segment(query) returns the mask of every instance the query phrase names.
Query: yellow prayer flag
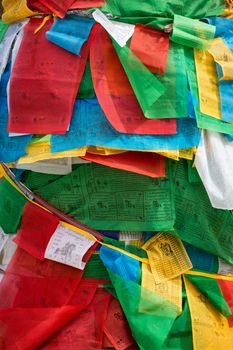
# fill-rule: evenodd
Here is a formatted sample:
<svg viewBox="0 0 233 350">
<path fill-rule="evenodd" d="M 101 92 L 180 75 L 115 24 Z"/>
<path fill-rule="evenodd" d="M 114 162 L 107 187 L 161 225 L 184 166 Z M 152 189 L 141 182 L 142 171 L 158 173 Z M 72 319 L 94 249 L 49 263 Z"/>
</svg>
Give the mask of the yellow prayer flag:
<svg viewBox="0 0 233 350">
<path fill-rule="evenodd" d="M 193 342 L 194 350 L 207 350 L 232 349 L 233 339 L 233 328 L 230 328 L 228 322 L 227 318 L 217 311 L 215 307 L 209 302 L 208 298 L 197 289 L 188 279 L 184 277 L 185 284 L 189 307 L 191 316 L 192 324 Z"/>
<path fill-rule="evenodd" d="M 156 283 L 160 283 L 176 277 L 187 271 L 192 268 L 192 264 L 187 253 L 185 248 L 181 240 L 175 237 L 168 233 L 159 233 L 147 241 L 142 248 L 146 250 L 148 257 L 150 266 Z"/>
<path fill-rule="evenodd" d="M 194 49 L 195 62 L 196 68 L 200 103 L 200 109 L 202 113 L 215 118 L 221 119 L 220 99 L 218 84 L 218 79 L 215 62 L 211 54 L 207 51 L 203 51 Z"/>
<path fill-rule="evenodd" d="M 168 300 L 173 304 L 176 305 L 179 311 L 180 315 L 182 311 L 182 280 L 181 276 L 177 276 L 177 277 L 161 283 L 160 284 L 156 284 L 154 278 L 150 265 L 142 263 L 142 281 L 141 283 L 142 287 L 154 293 L 163 297 Z"/>
<path fill-rule="evenodd" d="M 33 11 L 32 11 L 28 8 L 26 0 L 3 0 L 2 3 L 3 9 L 4 11 L 2 16 L 2 20 L 5 22 L 10 23 L 18 21 L 26 18 L 32 16 L 38 15 L 40 13 Z"/>
<path fill-rule="evenodd" d="M 223 76 L 220 80 L 233 80 L 233 53 L 230 49 L 224 42 L 221 38 L 218 38 L 214 39 L 210 48 L 209 51 L 212 55 L 215 61 L 216 62 L 221 66 L 223 74 Z"/>
</svg>

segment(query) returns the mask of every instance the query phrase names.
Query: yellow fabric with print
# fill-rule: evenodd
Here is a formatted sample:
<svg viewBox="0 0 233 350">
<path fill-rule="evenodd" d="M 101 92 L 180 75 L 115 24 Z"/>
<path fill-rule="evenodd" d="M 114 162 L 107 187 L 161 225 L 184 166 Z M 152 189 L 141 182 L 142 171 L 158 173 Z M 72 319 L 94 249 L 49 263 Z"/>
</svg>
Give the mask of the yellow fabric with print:
<svg viewBox="0 0 233 350">
<path fill-rule="evenodd" d="M 72 150 L 61 152 L 51 153 L 50 148 L 50 143 L 48 142 L 39 142 L 41 143 L 30 144 L 27 146 L 26 151 L 27 155 L 22 157 L 18 160 L 17 164 L 30 164 L 38 161 L 50 159 L 54 159 L 70 157 L 75 157 L 84 156 L 86 153 L 86 147 L 78 148 Z"/>
<path fill-rule="evenodd" d="M 28 17 L 37 15 L 40 13 L 33 11 L 32 11 L 28 8 L 26 0 L 3 0 L 2 3 L 3 8 L 4 12 L 3 11 L 2 19 L 4 22 L 11 23 L 24 19 Z"/>
<path fill-rule="evenodd" d="M 168 233 L 159 233 L 147 241 L 142 247 L 147 253 L 152 273 L 154 277 L 155 283 L 159 284 L 160 283 L 176 277 L 182 274 L 192 268 L 192 264 L 185 249 L 181 240 L 175 237 Z"/>
<path fill-rule="evenodd" d="M 223 76 L 220 80 L 233 80 L 233 53 L 221 38 L 217 38 L 213 40 L 211 47 L 209 51 L 212 55 L 215 61 L 216 62 L 221 66 L 223 74 Z"/>
<path fill-rule="evenodd" d="M 180 149 L 179 152 L 179 158 L 188 159 L 188 160 L 192 160 L 194 155 L 194 150 L 196 149 L 192 148 L 188 148 L 190 149 Z"/>
<path fill-rule="evenodd" d="M 233 328 L 229 327 L 227 318 L 220 314 L 213 305 L 209 302 L 208 298 L 201 293 L 188 279 L 184 277 L 185 284 L 188 302 L 191 316 L 192 323 L 193 343 L 194 350 L 215 350 L 224 349 L 228 350 L 232 349 L 233 345 Z"/>
<path fill-rule="evenodd" d="M 218 84 L 218 79 L 215 62 L 211 54 L 207 51 L 203 51 L 194 49 L 195 62 L 196 68 L 200 105 L 200 109 L 202 113 L 221 120 L 220 99 Z"/>
<path fill-rule="evenodd" d="M 143 263 L 142 264 L 142 283 L 141 281 L 142 288 L 149 290 L 154 293 L 163 297 L 168 300 L 173 304 L 176 305 L 179 311 L 180 315 L 182 311 L 182 280 L 181 275 L 177 277 L 161 283 L 156 285 L 153 274 L 151 270 L 150 265 Z"/>
</svg>

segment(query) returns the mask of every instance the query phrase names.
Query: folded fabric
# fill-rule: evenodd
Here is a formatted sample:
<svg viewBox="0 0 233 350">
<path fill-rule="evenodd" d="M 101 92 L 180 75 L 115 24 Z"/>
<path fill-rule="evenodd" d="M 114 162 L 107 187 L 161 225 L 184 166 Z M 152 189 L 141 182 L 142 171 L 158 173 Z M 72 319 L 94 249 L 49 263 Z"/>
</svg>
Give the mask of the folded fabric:
<svg viewBox="0 0 233 350">
<path fill-rule="evenodd" d="M 174 220 L 174 206 L 169 173 L 168 169 L 166 178 L 151 179 L 152 178 L 91 163 L 81 165 L 69 175 L 63 176 L 49 184 L 45 186 L 39 183 L 44 180 L 33 173 L 30 176 L 33 182 L 33 177 L 37 177 L 37 185 L 34 191 L 51 204 L 65 213 L 77 219 L 81 222 L 94 228 L 100 230 L 120 230 L 133 231 L 160 230 L 168 230 L 172 229 Z M 25 179 L 24 183 L 28 186 L 30 183 Z"/>
<path fill-rule="evenodd" d="M 67 11 L 70 7 L 74 1 L 75 0 L 59 0 L 59 2 L 55 0 L 39 0 L 39 2 L 45 6 L 53 13 L 59 17 L 62 18 L 64 17 Z"/>
<path fill-rule="evenodd" d="M 2 178 L 0 186 L 0 225 L 3 229 L 5 233 L 16 233 L 21 219 L 22 213 L 24 206 L 27 201 L 27 199 L 21 194 L 4 178 Z"/>
<path fill-rule="evenodd" d="M 1 142 L 0 147 L 0 160 L 4 162 L 14 162 L 18 160 L 18 159 L 26 154 L 26 147 L 29 143 L 33 135 L 29 135 L 14 137 L 9 137 L 9 133 L 7 132 L 8 114 L 7 91 L 7 85 L 9 80 L 11 68 L 11 63 L 8 64 L 1 78 L 0 85 L 0 107 L 1 105 L 0 112 L 0 138 Z"/>
<path fill-rule="evenodd" d="M 146 68 L 137 58 L 130 49 L 125 46 L 121 48 L 117 43 L 113 41 L 114 47 L 125 70 L 141 108 L 145 116 L 150 119 L 171 118 L 180 118 L 187 117 L 188 110 L 187 99 L 183 96 L 187 96 L 188 92 L 187 83 L 187 78 L 184 65 L 184 54 L 183 47 L 174 43 L 170 43 L 168 58 L 166 68 L 166 72 L 164 75 L 158 74 L 152 75 Z"/>
<path fill-rule="evenodd" d="M 233 186 L 231 181 L 233 174 L 233 163 L 231 159 L 233 152 L 233 144 L 227 139 L 225 135 L 211 131 L 203 130 L 201 141 L 196 154 L 195 163 L 196 168 L 208 194 L 211 203 L 214 208 L 229 210 L 233 210 Z"/>
<path fill-rule="evenodd" d="M 38 14 L 38 12 L 36 11 L 31 11 L 27 5 L 27 0 L 4 0 L 2 1 L 3 13 L 2 18 L 4 22 L 10 23 L 19 21 L 26 18 L 27 17 L 33 16 Z"/>
<path fill-rule="evenodd" d="M 194 103 L 195 114 L 197 122 L 198 127 L 218 132 L 229 134 L 233 134 L 233 124 L 224 121 L 208 115 L 201 113 L 200 109 L 200 105 L 198 95 L 198 90 L 197 77 L 195 67 L 193 52 L 191 48 L 186 47 L 185 52 L 186 70 L 188 78 L 190 89 Z M 208 85 L 204 84 L 204 94 L 208 94 L 209 97 L 214 95 L 215 99 L 210 100 L 212 104 L 208 103 L 208 107 L 214 111 L 214 115 L 219 116 L 220 104 L 219 93 L 215 91 L 218 85 L 216 71 L 214 66 L 215 71 L 214 75 L 210 75 L 211 82 L 207 80 L 207 84 Z M 211 65 L 207 69 L 202 77 L 207 73 L 209 74 L 209 69 L 212 69 L 212 64 L 215 61 L 212 61 Z M 209 54 L 206 50 L 204 53 L 200 51 L 201 55 Z M 208 87 L 208 89 L 206 92 L 206 87 Z M 209 87 L 211 89 L 209 93 Z M 216 109 L 213 108 L 215 105 Z M 204 98 L 204 102 L 206 101 Z M 209 56 L 211 57 L 210 53 Z"/>
<path fill-rule="evenodd" d="M 67 131 L 72 113 L 73 106 L 80 82 L 84 71 L 88 53 L 88 43 L 84 44 L 80 58 L 72 54 L 53 44 L 46 40 L 45 35 L 46 31 L 50 28 L 52 21 L 48 21 L 40 31 L 35 35 L 34 31 L 41 23 L 41 19 L 34 18 L 26 25 L 24 35 L 21 46 L 12 71 L 10 85 L 10 105 L 8 129 L 10 132 L 35 133 L 41 134 L 56 133 L 64 133 Z M 24 60 L 27 56 L 27 61 Z M 34 111 L 32 115 L 32 108 Z"/>
<path fill-rule="evenodd" d="M 49 31 L 46 32 L 46 38 L 51 42 L 57 45 L 74 54 L 79 55 L 83 44 L 87 41 L 91 30 L 95 22 L 91 19 L 79 16 L 73 15 L 69 15 L 62 19 L 57 19 L 52 26 Z"/>
<path fill-rule="evenodd" d="M 71 6 L 70 5 L 70 9 L 78 9 L 87 8 L 98 7 L 102 7 L 104 4 L 104 0 L 74 0 Z"/>
<path fill-rule="evenodd" d="M 88 153 L 81 159 L 83 159 L 114 168 L 115 168 L 149 176 L 154 178 L 159 177 L 165 177 L 165 158 L 159 155 L 154 153 L 144 152 L 136 152 L 130 151 L 132 152 L 127 152 L 120 154 L 105 156 Z"/>
<path fill-rule="evenodd" d="M 232 93 L 233 89 L 233 53 L 230 49 L 224 42 L 221 38 L 214 40 L 212 45 L 209 51 L 212 55 L 215 61 L 216 65 L 218 80 L 220 99 L 221 115 L 223 120 L 229 122 L 233 122 L 233 108 L 231 98 Z"/>
<path fill-rule="evenodd" d="M 104 332 L 107 337 L 111 342 L 112 346 L 117 350 L 123 350 L 128 349 L 130 345 L 135 344 L 135 340 L 132 336 L 130 329 L 123 311 L 118 300 L 112 297 L 109 306 L 107 316 L 105 323 Z"/>
<path fill-rule="evenodd" d="M 164 150 L 186 148 L 191 148 L 198 145 L 200 137 L 199 129 L 197 129 L 195 119 L 187 118 L 177 120 L 177 134 L 173 135 L 146 135 L 122 134 L 113 129 L 109 124 L 97 100 L 93 99 L 94 100 L 76 100 L 69 130 L 65 136 L 56 135 L 52 135 L 51 142 L 51 152 L 57 152 L 89 145 L 93 145 L 128 150 Z"/>
<path fill-rule="evenodd" d="M 156 2 L 156 4 L 154 0 L 141 1 L 141 0 L 130 1 L 126 2 L 125 0 L 115 0 L 114 2 L 111 0 L 107 0 L 106 5 L 102 8 L 105 12 L 124 17 L 141 17 L 160 16 L 165 13 L 167 17 L 173 18 L 174 14 L 177 14 L 193 18 L 202 18 L 206 16 L 213 16 L 221 14 L 224 12 L 225 4 L 225 0 L 197 0 L 194 2 L 190 2 L 186 3 L 184 8 L 184 2 L 181 0 L 172 1 L 170 0 L 165 0 L 162 2 Z"/>
<path fill-rule="evenodd" d="M 46 248 L 48 244 L 50 239 L 57 227 L 59 223 L 59 218 L 38 206 L 30 202 L 27 202 L 24 207 L 22 215 L 21 225 L 14 240 L 16 244 L 33 256 L 43 261 Z"/>
<path fill-rule="evenodd" d="M 174 134 L 176 131 L 176 123 L 175 119 L 161 120 L 149 120 L 145 118 L 126 74 L 112 44 L 110 37 L 104 29 L 99 24 L 94 27 L 90 50 L 90 56 L 91 70 L 95 91 L 99 102 L 108 120 L 115 130 L 123 133 L 140 134 Z"/>
<path fill-rule="evenodd" d="M 136 282 L 137 282 L 139 275 L 139 268 L 140 266 L 139 261 L 123 254 L 123 253 L 114 250 L 103 245 L 100 249 L 100 254 L 99 256 L 102 261 L 107 268 L 111 269 L 112 272 L 116 273 L 123 278 L 126 279 Z"/>
<path fill-rule="evenodd" d="M 206 50 L 210 47 L 215 34 L 216 27 L 212 25 L 196 20 L 178 15 L 175 15 L 174 18 L 173 29 L 171 37 L 171 40 L 179 44 L 183 45 L 202 50 Z"/>
<path fill-rule="evenodd" d="M 189 184 L 188 177 L 187 165 L 185 161 L 181 160 L 178 162 L 173 162 L 173 181 L 175 193 L 176 209 L 176 219 L 174 227 L 175 231 L 174 233 L 184 241 L 189 243 L 201 249 L 225 259 L 228 263 L 233 263 L 232 255 L 233 245 L 231 234 L 233 226 L 233 219 L 231 211 L 223 210 L 219 210 L 212 207 L 205 189 L 202 182 L 193 183 Z"/>
</svg>

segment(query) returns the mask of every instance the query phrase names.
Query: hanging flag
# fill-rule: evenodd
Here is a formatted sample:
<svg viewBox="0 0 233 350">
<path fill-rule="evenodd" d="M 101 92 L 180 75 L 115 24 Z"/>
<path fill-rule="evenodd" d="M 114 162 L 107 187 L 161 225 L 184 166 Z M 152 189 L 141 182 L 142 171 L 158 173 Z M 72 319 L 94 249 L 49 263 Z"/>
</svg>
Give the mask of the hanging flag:
<svg viewBox="0 0 233 350">
<path fill-rule="evenodd" d="M 27 24 L 22 42 L 12 71 L 10 83 L 10 105 L 8 131 L 13 132 L 45 134 L 52 133 L 65 134 L 69 126 L 75 99 L 82 76 L 84 71 L 88 53 L 88 43 L 84 44 L 80 58 L 72 54 L 53 44 L 46 40 L 45 35 L 46 31 L 51 27 L 52 21 L 48 21 L 38 33 L 34 35 L 34 31 L 41 23 L 41 19 L 34 18 Z"/>
</svg>

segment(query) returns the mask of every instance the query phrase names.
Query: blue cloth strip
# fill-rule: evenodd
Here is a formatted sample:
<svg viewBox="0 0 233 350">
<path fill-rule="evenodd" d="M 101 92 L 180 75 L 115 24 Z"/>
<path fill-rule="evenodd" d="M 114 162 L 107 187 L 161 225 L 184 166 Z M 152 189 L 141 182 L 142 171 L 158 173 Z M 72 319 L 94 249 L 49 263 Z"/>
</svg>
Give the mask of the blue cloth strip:
<svg viewBox="0 0 233 350">
<path fill-rule="evenodd" d="M 199 144 L 200 132 L 196 125 L 196 121 L 190 118 L 182 118 L 177 120 L 177 134 L 169 135 L 145 135 L 123 134 L 118 132 L 114 129 L 112 127 L 105 116 L 96 98 L 89 100 L 76 100 L 71 121 L 70 128 L 66 135 L 52 135 L 51 140 L 51 148 L 52 152 L 62 151 L 85 146 L 100 146 L 130 150 L 156 150 L 190 148 Z"/>
<path fill-rule="evenodd" d="M 80 55 L 80 51 L 83 45 L 87 40 L 89 36 L 91 29 L 95 22 L 94 20 L 74 15 L 69 15 L 62 19 L 57 19 L 52 26 L 50 30 L 46 32 L 46 38 L 51 42 L 63 48 L 68 51 L 77 55 Z"/>
<path fill-rule="evenodd" d="M 27 145 L 30 142 L 32 135 L 19 136 L 15 137 L 10 137 L 7 131 L 8 117 L 7 91 L 7 85 L 10 75 L 11 69 L 11 65 L 9 62 L 2 76 L 0 84 L 0 157 L 1 161 L 8 163 L 9 162 L 13 162 L 19 160 L 17 159 L 26 154 L 25 149 Z"/>
</svg>

